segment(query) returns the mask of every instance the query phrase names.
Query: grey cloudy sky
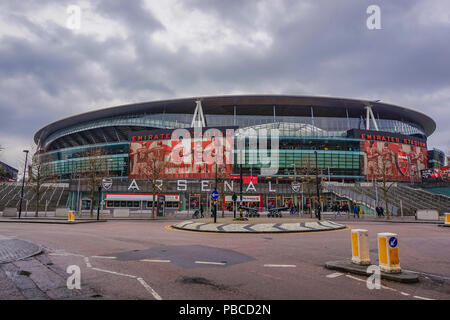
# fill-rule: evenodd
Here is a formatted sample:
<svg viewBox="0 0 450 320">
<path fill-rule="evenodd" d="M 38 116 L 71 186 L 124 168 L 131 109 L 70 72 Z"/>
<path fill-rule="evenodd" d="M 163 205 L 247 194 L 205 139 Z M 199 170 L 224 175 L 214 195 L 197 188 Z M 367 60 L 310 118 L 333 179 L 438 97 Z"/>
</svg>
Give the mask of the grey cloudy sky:
<svg viewBox="0 0 450 320">
<path fill-rule="evenodd" d="M 5 149 L 0 155 L 0 159 L 18 167 L 23 159 L 22 149 L 31 147 L 33 133 L 50 122 L 82 112 L 115 105 L 160 99 L 202 95 L 253 93 L 320 95 L 380 100 L 409 107 L 427 114 L 437 121 L 437 130 L 430 138 L 429 145 L 450 151 L 450 0 L 444 0 L 307 0 L 303 1 L 187 0 L 80 1 L 76 0 L 0 0 L 0 143 Z M 366 8 L 374 3 L 381 8 L 381 30 L 368 30 Z M 80 30 L 67 29 L 68 5 L 77 5 L 82 9 Z"/>
</svg>

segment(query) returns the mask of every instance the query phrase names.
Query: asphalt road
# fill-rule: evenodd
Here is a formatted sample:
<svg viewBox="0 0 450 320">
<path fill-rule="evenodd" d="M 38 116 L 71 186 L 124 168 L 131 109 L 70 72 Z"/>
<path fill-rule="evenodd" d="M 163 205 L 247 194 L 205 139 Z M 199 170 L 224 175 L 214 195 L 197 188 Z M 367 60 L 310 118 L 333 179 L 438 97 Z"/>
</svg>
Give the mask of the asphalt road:
<svg viewBox="0 0 450 320">
<path fill-rule="evenodd" d="M 400 261 L 402 268 L 420 273 L 420 282 L 415 284 L 404 284 L 382 280 L 382 288 L 369 290 L 366 285 L 365 277 L 339 273 L 323 268 L 326 261 L 351 259 L 350 229 L 327 232 L 288 234 L 217 234 L 172 230 L 169 226 L 172 222 L 166 221 L 110 221 L 106 223 L 69 225 L 32 224 L 6 223 L 0 224 L 0 234 L 32 241 L 44 247 L 51 262 L 63 271 L 72 264 L 81 268 L 81 286 L 95 292 L 99 298 L 112 299 L 199 299 L 203 300 L 220 299 L 352 299 L 450 299 L 450 229 L 426 224 L 394 224 L 382 222 L 348 222 L 349 228 L 368 228 L 372 262 L 377 265 L 377 252 L 376 233 L 381 232 L 393 232 L 399 234 Z"/>
</svg>

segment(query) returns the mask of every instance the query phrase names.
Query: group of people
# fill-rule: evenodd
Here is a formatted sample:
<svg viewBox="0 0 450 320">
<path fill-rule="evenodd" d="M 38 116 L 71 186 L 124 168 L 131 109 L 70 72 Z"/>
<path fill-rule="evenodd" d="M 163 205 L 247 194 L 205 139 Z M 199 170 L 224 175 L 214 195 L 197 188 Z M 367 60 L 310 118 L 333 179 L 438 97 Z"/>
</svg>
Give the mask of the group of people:
<svg viewBox="0 0 450 320">
<path fill-rule="evenodd" d="M 332 211 L 335 212 L 336 215 L 344 214 L 348 214 L 349 212 L 349 207 L 347 203 L 343 203 L 335 202 L 331 207 Z"/>
<path fill-rule="evenodd" d="M 385 216 L 384 213 L 384 208 L 380 205 L 382 204 L 378 204 L 378 206 L 376 208 L 377 216 Z"/>
</svg>

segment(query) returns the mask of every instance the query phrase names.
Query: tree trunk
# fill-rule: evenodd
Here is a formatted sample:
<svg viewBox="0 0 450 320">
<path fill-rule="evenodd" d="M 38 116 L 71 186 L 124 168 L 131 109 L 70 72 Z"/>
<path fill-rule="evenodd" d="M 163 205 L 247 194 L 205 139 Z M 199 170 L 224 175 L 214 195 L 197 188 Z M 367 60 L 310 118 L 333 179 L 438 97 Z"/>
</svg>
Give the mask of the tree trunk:
<svg viewBox="0 0 450 320">
<path fill-rule="evenodd" d="M 153 189 L 152 200 L 152 219 L 155 219 L 155 200 L 156 196 L 155 183 L 153 183 L 153 187 L 152 191 Z"/>
<path fill-rule="evenodd" d="M 95 195 L 93 190 L 92 189 L 90 196 L 91 203 L 90 204 L 90 217 L 93 218 L 94 201 L 94 197 Z"/>
</svg>

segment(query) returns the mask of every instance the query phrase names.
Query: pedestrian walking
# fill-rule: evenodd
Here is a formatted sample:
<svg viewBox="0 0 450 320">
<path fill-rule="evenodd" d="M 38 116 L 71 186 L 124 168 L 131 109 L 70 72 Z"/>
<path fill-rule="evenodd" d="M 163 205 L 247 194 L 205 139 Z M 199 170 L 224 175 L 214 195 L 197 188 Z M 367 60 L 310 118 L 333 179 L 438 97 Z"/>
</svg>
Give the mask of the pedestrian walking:
<svg viewBox="0 0 450 320">
<path fill-rule="evenodd" d="M 201 218 L 204 218 L 204 214 L 203 213 L 204 211 L 202 203 L 200 206 L 200 214 Z"/>
<path fill-rule="evenodd" d="M 357 217 L 359 218 L 359 205 L 357 204 L 355 204 L 353 208 L 353 216 L 354 218 Z"/>
<path fill-rule="evenodd" d="M 380 216 L 384 216 L 382 217 L 386 216 L 384 214 L 384 208 L 380 205 L 379 204 L 380 210 Z"/>
</svg>

